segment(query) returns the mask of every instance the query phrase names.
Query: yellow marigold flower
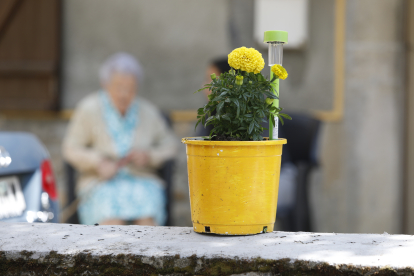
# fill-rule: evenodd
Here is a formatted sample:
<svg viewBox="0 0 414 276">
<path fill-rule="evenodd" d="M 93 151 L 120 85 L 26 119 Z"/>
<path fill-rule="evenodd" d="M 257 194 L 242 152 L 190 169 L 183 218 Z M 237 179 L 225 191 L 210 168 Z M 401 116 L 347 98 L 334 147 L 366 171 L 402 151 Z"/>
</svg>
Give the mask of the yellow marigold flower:
<svg viewBox="0 0 414 276">
<path fill-rule="evenodd" d="M 264 67 L 265 63 L 260 52 L 252 48 L 241 47 L 234 50 L 228 55 L 228 62 L 231 67 L 235 69 L 239 69 L 248 73 L 252 72 L 256 74 L 260 72 Z"/>
<path fill-rule="evenodd" d="M 282 65 L 276 64 L 271 67 L 271 71 L 275 74 L 274 75 L 283 80 L 287 78 L 288 76 L 288 74 L 286 70 Z"/>
</svg>

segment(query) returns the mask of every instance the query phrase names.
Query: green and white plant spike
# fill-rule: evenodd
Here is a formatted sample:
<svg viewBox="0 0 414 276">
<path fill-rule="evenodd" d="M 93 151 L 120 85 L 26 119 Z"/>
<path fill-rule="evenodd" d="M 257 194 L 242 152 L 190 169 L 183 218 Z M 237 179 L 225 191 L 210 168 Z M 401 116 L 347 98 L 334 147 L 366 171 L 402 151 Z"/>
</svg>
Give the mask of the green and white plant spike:
<svg viewBox="0 0 414 276">
<path fill-rule="evenodd" d="M 266 31 L 264 34 L 264 42 L 268 44 L 268 62 L 269 68 L 276 64 L 282 65 L 283 59 L 283 45 L 288 42 L 288 33 L 284 31 Z M 271 121 L 271 117 L 269 117 L 269 139 L 274 140 L 278 139 L 278 116 L 274 116 L 275 120 L 274 127 Z M 274 87 L 274 94 L 279 98 L 280 94 L 279 93 L 279 78 L 276 78 L 273 82 L 272 86 Z M 279 99 L 275 99 L 272 106 L 279 107 Z M 270 69 L 270 79 L 272 80 L 274 74 Z"/>
</svg>

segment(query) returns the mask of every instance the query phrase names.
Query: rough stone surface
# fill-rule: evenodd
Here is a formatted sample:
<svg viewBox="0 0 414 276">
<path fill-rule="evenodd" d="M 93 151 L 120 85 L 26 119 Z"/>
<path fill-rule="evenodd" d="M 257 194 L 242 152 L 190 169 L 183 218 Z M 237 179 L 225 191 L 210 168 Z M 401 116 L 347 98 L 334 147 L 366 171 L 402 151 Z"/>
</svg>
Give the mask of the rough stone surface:
<svg viewBox="0 0 414 276">
<path fill-rule="evenodd" d="M 411 256 L 414 249 L 414 237 L 406 235 L 368 234 L 305 233 L 275 232 L 250 236 L 225 236 L 196 234 L 191 228 L 132 226 L 96 226 L 57 224 L 16 224 L 0 223 L 0 275 L 7 275 L 229 275 L 411 275 L 414 271 L 414 261 Z"/>
</svg>

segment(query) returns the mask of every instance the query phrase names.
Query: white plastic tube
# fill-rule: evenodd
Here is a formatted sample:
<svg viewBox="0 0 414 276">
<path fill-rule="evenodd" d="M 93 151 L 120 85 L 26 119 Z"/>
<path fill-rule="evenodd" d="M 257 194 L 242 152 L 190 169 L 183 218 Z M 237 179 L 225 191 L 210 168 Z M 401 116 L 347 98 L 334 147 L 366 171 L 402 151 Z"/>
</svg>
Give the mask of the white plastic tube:
<svg viewBox="0 0 414 276">
<path fill-rule="evenodd" d="M 268 61 L 269 59 L 268 65 L 271 66 L 278 64 L 282 65 L 283 59 L 283 42 L 269 42 L 268 49 Z"/>
</svg>

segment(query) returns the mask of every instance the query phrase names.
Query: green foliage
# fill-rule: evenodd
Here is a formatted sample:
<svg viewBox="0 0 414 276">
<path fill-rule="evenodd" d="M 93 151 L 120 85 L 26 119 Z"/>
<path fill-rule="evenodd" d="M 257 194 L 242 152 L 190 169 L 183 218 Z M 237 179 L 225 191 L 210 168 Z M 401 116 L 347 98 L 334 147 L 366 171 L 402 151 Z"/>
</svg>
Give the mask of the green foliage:
<svg viewBox="0 0 414 276">
<path fill-rule="evenodd" d="M 209 125 L 213 125 L 213 129 L 210 133 L 210 138 L 217 135 L 235 138 L 244 141 L 256 141 L 264 139 L 261 135 L 264 129 L 260 124 L 270 117 L 274 125 L 274 116 L 278 116 L 283 125 L 283 118 L 288 119 L 292 119 L 287 114 L 279 113 L 283 108 L 278 108 L 272 105 L 270 101 L 266 102 L 266 98 L 275 99 L 279 99 L 274 93 L 274 89 L 270 81 L 265 78 L 261 73 L 255 74 L 242 71 L 236 72 L 231 70 L 228 72 L 222 73 L 219 78 L 214 78 L 211 83 L 195 92 L 198 92 L 208 88 L 211 92 L 208 103 L 202 108 L 198 108 L 198 120 L 196 126 L 200 123 L 205 126 Z"/>
</svg>

